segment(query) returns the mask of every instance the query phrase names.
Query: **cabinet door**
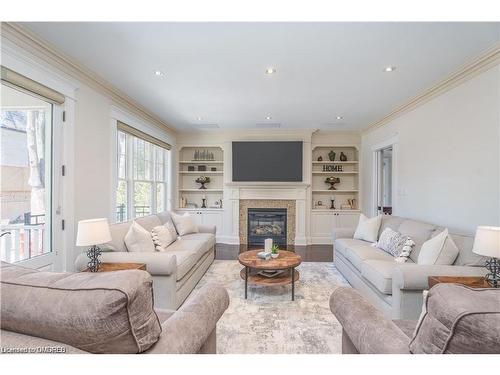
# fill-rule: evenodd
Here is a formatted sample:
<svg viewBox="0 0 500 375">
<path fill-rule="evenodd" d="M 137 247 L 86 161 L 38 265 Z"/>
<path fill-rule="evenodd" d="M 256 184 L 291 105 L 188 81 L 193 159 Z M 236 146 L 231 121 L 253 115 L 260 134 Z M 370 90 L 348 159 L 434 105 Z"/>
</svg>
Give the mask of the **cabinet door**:
<svg viewBox="0 0 500 375">
<path fill-rule="evenodd" d="M 207 225 L 215 225 L 217 229 L 217 234 L 219 235 L 223 233 L 223 217 L 222 212 L 215 212 L 205 211 L 207 212 L 203 212 L 201 216 L 203 217 L 202 224 Z"/>
<path fill-rule="evenodd" d="M 332 230 L 334 225 L 334 217 L 333 213 L 327 212 L 313 212 L 311 215 L 311 237 L 318 237 L 331 238 L 332 234 Z"/>
<path fill-rule="evenodd" d="M 336 227 L 339 228 L 354 228 L 357 226 L 359 219 L 359 213 L 342 213 L 338 213 L 336 217 Z"/>
</svg>

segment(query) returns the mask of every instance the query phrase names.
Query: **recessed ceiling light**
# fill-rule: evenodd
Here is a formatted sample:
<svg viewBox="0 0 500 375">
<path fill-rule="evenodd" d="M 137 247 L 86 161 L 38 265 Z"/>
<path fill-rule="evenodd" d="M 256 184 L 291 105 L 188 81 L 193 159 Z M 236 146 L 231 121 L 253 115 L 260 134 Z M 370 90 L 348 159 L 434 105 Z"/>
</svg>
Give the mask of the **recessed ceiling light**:
<svg viewBox="0 0 500 375">
<path fill-rule="evenodd" d="M 392 72 L 396 70 L 396 67 L 394 66 L 388 66 L 384 68 L 384 72 Z"/>
<path fill-rule="evenodd" d="M 344 118 L 341 116 L 336 116 L 337 121 L 338 120 L 342 120 Z"/>
<path fill-rule="evenodd" d="M 270 116 L 266 116 L 265 118 L 266 120 L 270 120 L 273 118 Z"/>
<path fill-rule="evenodd" d="M 165 75 L 165 73 L 159 70 L 155 70 L 154 72 L 155 76 L 160 77 L 164 77 Z"/>
<path fill-rule="evenodd" d="M 266 69 L 265 72 L 267 74 L 275 74 L 276 72 L 276 68 L 270 67 Z"/>
</svg>

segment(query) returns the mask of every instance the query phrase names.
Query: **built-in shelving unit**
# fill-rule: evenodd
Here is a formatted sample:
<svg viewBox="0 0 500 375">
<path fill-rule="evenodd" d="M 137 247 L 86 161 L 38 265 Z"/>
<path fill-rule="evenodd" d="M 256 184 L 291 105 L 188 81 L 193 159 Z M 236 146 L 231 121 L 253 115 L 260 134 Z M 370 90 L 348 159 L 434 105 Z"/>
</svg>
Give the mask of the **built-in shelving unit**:
<svg viewBox="0 0 500 375">
<path fill-rule="evenodd" d="M 319 145 L 312 148 L 312 182 L 311 186 L 312 200 L 312 212 L 330 212 L 334 213 L 345 212 L 359 212 L 359 173 L 358 148 L 353 145 Z M 341 181 L 335 185 L 335 190 L 330 190 L 330 185 L 324 181 L 328 177 L 337 177 Z M 331 209 L 331 199 L 335 199 L 335 210 Z M 339 160 L 342 152 L 348 160 Z M 349 206 L 349 202 L 355 202 Z M 331 153 L 335 153 L 335 158 Z"/>
<path fill-rule="evenodd" d="M 216 146 L 182 146 L 179 150 L 178 161 L 178 209 L 185 210 L 204 211 L 222 210 L 220 206 L 216 206 L 216 202 L 221 202 L 223 197 L 224 175 L 224 161 L 223 148 Z M 205 184 L 206 189 L 200 189 L 201 184 L 197 183 L 196 179 L 203 176 L 210 177 L 210 182 Z M 203 197 L 206 203 L 206 208 L 202 208 Z M 183 204 L 185 198 L 187 204 Z"/>
</svg>

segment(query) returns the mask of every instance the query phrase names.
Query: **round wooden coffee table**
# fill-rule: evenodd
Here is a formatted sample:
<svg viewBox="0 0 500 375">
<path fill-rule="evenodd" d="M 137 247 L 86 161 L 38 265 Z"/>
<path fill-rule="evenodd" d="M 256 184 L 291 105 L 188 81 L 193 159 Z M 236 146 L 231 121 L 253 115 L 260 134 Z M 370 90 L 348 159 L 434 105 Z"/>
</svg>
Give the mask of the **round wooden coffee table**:
<svg viewBox="0 0 500 375">
<path fill-rule="evenodd" d="M 248 282 L 255 285 L 272 286 L 276 286 L 292 284 L 292 301 L 294 301 L 295 285 L 295 281 L 299 279 L 300 273 L 294 268 L 301 264 L 301 257 L 293 252 L 280 250 L 278 258 L 266 260 L 257 257 L 257 254 L 264 250 L 254 250 L 241 253 L 238 258 L 240 263 L 246 267 L 241 270 L 240 275 L 245 281 L 245 299 L 247 299 Z M 279 275 L 272 277 L 268 277 L 258 273 L 262 271 L 279 271 L 281 270 L 286 271 Z"/>
</svg>

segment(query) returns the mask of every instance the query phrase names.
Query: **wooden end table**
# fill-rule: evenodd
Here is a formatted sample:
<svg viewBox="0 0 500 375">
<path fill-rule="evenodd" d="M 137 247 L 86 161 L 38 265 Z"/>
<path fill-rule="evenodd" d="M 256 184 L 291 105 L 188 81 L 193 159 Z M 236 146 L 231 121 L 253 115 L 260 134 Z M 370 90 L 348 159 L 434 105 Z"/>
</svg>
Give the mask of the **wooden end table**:
<svg viewBox="0 0 500 375">
<path fill-rule="evenodd" d="M 255 285 L 271 286 L 292 285 L 292 293 L 291 300 L 294 301 L 295 293 L 295 282 L 300 278 L 300 273 L 294 268 L 301 264 L 301 257 L 293 252 L 280 250 L 278 258 L 266 260 L 257 257 L 257 254 L 264 249 L 243 252 L 239 255 L 238 260 L 245 267 L 240 271 L 240 275 L 245 281 L 245 299 L 247 299 L 248 282 Z M 283 274 L 272 277 L 266 277 L 258 273 L 265 270 L 268 271 L 275 271 L 284 270 L 289 272 L 283 272 Z"/>
<path fill-rule="evenodd" d="M 452 283 L 464 285 L 473 288 L 492 288 L 492 286 L 488 283 L 484 277 L 460 276 L 429 276 L 428 279 L 429 289 L 435 285 L 441 283 Z"/>
<path fill-rule="evenodd" d="M 124 270 L 130 270 L 134 269 L 147 271 L 146 270 L 146 264 L 140 263 L 101 263 L 97 272 L 106 272 Z M 91 272 L 88 268 L 82 271 L 83 272 Z"/>
</svg>

